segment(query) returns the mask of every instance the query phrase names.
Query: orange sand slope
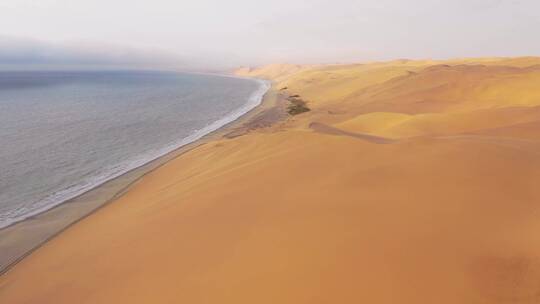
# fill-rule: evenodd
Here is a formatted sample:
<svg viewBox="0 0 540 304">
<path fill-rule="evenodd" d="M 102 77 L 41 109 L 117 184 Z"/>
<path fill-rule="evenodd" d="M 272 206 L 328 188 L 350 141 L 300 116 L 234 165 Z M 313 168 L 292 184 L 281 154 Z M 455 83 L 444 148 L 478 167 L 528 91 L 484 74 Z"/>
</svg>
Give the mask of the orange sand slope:
<svg viewBox="0 0 540 304">
<path fill-rule="evenodd" d="M 266 129 L 255 130 L 244 136 L 212 142 L 187 153 L 146 176 L 121 198 L 64 232 L 0 278 L 0 303 L 436 303 L 540 303 L 540 58 L 503 59 L 498 58 L 442 62 L 399 61 L 346 66 L 276 67 L 242 71 L 244 75 L 271 76 L 282 95 L 300 95 L 313 110 Z"/>
</svg>

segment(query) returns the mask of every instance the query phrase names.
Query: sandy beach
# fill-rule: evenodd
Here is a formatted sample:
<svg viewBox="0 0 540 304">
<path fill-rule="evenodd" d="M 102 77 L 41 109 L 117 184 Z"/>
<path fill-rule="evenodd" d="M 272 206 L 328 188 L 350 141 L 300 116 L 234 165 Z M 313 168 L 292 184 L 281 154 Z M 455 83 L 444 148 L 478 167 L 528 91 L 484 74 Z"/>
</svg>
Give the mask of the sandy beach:
<svg viewBox="0 0 540 304">
<path fill-rule="evenodd" d="M 220 138 L 231 137 L 244 134 L 250 130 L 262 127 L 284 118 L 286 114 L 284 110 L 284 102 L 280 100 L 275 92 L 269 91 L 259 105 L 241 117 L 196 141 L 181 147 L 133 170 L 114 178 L 95 188 L 46 211 L 22 221 L 0 229 L 0 274 L 4 273 L 12 266 L 46 242 L 83 218 L 89 215 L 97 209 L 113 201 L 124 193 L 130 186 L 147 173 L 159 167 L 168 161 L 198 146 Z M 238 78 L 238 76 L 220 75 L 224 76 Z"/>
<path fill-rule="evenodd" d="M 0 277 L 0 303 L 365 303 L 540 303 L 540 65 L 540 58 L 486 58 L 444 61 L 396 61 L 346 65 L 276 65 L 238 71 L 237 75 L 271 79 L 274 85 L 263 106 L 225 130 L 175 155 L 139 178 L 118 197 L 48 241 Z M 284 99 L 304 102 L 311 111 L 284 118 Z"/>
</svg>

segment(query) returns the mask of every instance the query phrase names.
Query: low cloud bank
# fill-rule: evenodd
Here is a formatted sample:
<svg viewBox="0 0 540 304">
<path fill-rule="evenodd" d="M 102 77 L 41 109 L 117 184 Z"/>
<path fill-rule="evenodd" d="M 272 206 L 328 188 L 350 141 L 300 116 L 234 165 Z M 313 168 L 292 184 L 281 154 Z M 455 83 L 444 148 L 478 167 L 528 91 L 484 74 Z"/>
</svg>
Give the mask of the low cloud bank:
<svg viewBox="0 0 540 304">
<path fill-rule="evenodd" d="M 6 37 L 0 37 L 0 69 L 61 68 L 153 68 L 177 70 L 196 68 L 187 64 L 177 55 L 158 50 L 145 50 L 119 46 L 84 43 L 52 43 L 35 40 Z"/>
</svg>

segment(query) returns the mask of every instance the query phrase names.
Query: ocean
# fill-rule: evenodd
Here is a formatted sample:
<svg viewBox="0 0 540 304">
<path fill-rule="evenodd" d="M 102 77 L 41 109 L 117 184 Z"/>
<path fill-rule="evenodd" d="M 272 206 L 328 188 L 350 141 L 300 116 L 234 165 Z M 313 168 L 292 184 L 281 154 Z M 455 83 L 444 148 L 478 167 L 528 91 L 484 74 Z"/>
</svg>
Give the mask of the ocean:
<svg viewBox="0 0 540 304">
<path fill-rule="evenodd" d="M 5 227 L 58 205 L 128 171 L 138 167 L 169 152 L 194 141 L 238 118 L 258 105 L 270 85 L 265 81 L 221 76 L 166 72 L 136 71 L 8 71 L 0 73 L 0 228 Z"/>
</svg>

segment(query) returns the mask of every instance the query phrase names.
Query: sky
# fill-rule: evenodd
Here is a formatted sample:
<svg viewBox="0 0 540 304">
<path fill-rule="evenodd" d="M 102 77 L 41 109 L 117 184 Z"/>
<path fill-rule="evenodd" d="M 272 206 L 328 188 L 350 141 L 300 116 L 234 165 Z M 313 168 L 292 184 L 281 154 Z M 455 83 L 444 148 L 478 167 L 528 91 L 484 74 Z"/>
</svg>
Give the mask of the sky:
<svg viewBox="0 0 540 304">
<path fill-rule="evenodd" d="M 121 65 L 171 67 L 182 69 L 221 69 L 277 63 L 341 63 L 402 58 L 417 59 L 439 59 L 463 57 L 540 55 L 540 0 L 266 0 L 91 0 L 0 0 L 0 65 Z"/>
</svg>

